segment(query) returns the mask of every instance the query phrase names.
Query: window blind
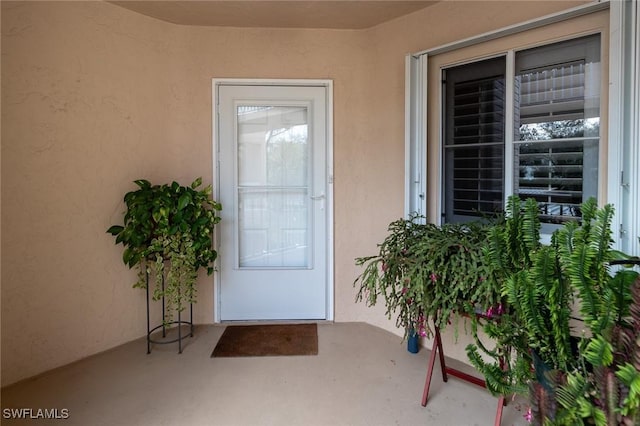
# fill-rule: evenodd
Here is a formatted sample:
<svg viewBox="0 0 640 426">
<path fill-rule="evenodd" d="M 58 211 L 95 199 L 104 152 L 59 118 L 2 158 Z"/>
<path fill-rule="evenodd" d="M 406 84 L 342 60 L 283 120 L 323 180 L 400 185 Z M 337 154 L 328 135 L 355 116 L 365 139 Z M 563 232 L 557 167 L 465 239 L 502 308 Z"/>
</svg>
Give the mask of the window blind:
<svg viewBox="0 0 640 426">
<path fill-rule="evenodd" d="M 597 148 L 599 141 L 599 114 L 592 114 L 599 109 L 588 106 L 598 99 L 589 99 L 594 93 L 589 84 L 590 65 L 584 55 L 579 59 L 572 59 L 558 63 L 518 70 L 515 80 L 516 111 L 517 123 L 514 151 L 517 166 L 515 172 L 515 190 L 523 198 L 535 198 L 539 203 L 541 221 L 549 223 L 561 223 L 567 220 L 575 220 L 581 217 L 579 206 L 587 198 L 585 192 L 585 174 L 594 172 L 592 165 L 595 160 L 597 176 Z M 528 62 L 535 62 L 535 57 L 528 52 Z M 556 59 L 563 52 L 554 47 Z M 540 59 L 544 58 L 544 52 L 537 52 Z"/>
<path fill-rule="evenodd" d="M 451 164 L 452 175 L 449 190 L 453 216 L 476 216 L 489 215 L 502 210 L 503 200 L 504 134 L 504 108 L 505 86 L 504 77 L 500 75 L 468 80 L 453 83 L 452 133 L 445 145 L 445 152 Z"/>
</svg>

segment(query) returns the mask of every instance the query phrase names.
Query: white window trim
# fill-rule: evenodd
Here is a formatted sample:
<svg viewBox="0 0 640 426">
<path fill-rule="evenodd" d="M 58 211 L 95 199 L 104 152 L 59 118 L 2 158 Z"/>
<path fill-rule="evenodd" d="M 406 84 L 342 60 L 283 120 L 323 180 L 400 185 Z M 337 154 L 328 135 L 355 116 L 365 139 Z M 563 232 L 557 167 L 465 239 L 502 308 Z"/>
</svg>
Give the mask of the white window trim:
<svg viewBox="0 0 640 426">
<path fill-rule="evenodd" d="M 609 0 L 605 0 L 601 2 L 595 2 L 582 5 L 513 25 L 478 35 L 411 54 L 410 56 L 417 57 L 424 55 L 430 55 L 432 56 L 475 45 L 544 26 L 601 11 L 609 8 Z"/>
<path fill-rule="evenodd" d="M 505 129 L 505 138 L 504 157 L 505 163 L 504 174 L 504 190 L 505 204 L 508 197 L 514 193 L 514 173 L 512 168 L 507 169 L 507 164 L 513 164 L 514 154 L 514 133 L 513 128 L 515 104 L 515 82 L 513 77 L 515 74 L 515 50 L 512 49 L 506 52 L 505 83 L 505 125 L 509 127 Z"/>
<path fill-rule="evenodd" d="M 610 10 L 610 34 L 609 73 L 610 77 L 609 114 L 609 136 L 608 168 L 609 172 L 608 191 L 608 203 L 613 203 L 616 209 L 613 225 L 618 249 L 631 254 L 640 255 L 640 216 L 637 211 L 640 201 L 640 79 L 638 75 L 640 71 L 640 7 L 636 1 L 630 0 L 612 2 Z"/>
<path fill-rule="evenodd" d="M 404 210 L 406 219 L 413 214 L 427 217 L 427 190 L 426 186 L 427 178 L 427 123 L 421 118 L 426 116 L 427 106 L 427 56 L 417 58 L 409 55 L 406 58 L 405 69 L 406 73 L 405 78 L 405 206 Z"/>
<path fill-rule="evenodd" d="M 406 61 L 406 124 L 405 135 L 406 159 L 405 214 L 410 214 L 417 205 L 422 211 L 427 212 L 427 197 L 419 198 L 419 190 L 426 189 L 427 115 L 427 66 L 429 57 L 500 38 L 600 11 L 610 9 L 609 60 L 609 117 L 607 154 L 607 198 L 600 201 L 613 204 L 617 213 L 614 218 L 613 229 L 621 231 L 614 236 L 616 248 L 632 254 L 640 255 L 640 216 L 636 211 L 640 202 L 640 6 L 633 0 L 611 1 L 605 0 L 575 7 L 556 13 L 408 55 Z M 436 199 L 438 213 L 442 204 L 442 191 L 438 190 Z M 416 167 L 424 172 L 420 177 L 418 186 L 414 181 Z M 507 56 L 507 72 L 512 72 L 513 57 Z M 514 136 L 507 132 L 506 149 L 513 149 L 508 143 Z M 505 185 L 505 194 L 512 194 L 512 186 Z M 436 188 L 442 188 L 441 176 L 437 177 Z M 438 225 L 441 221 L 441 216 L 429 219 Z M 415 157 L 418 153 L 423 153 L 416 161 Z"/>
</svg>

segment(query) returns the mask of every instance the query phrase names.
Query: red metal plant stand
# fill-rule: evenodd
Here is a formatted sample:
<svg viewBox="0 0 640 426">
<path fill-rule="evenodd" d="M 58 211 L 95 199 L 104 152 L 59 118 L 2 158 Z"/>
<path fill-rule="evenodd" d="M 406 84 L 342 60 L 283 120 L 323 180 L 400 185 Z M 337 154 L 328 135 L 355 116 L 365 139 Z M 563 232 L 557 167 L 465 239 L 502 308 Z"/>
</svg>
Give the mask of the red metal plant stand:
<svg viewBox="0 0 640 426">
<path fill-rule="evenodd" d="M 448 374 L 481 387 L 486 388 L 485 381 L 456 369 L 446 366 L 440 331 L 436 325 L 435 330 L 435 336 L 431 352 L 429 359 L 426 379 L 421 403 L 424 408 L 427 404 L 428 396 L 435 363 L 437 355 L 439 357 L 443 380 L 444 382 L 448 382 Z M 505 396 L 499 396 L 494 426 L 500 426 L 502 416 L 503 408 L 506 404 Z M 504 368 L 503 362 L 501 359 L 501 367 Z"/>
</svg>

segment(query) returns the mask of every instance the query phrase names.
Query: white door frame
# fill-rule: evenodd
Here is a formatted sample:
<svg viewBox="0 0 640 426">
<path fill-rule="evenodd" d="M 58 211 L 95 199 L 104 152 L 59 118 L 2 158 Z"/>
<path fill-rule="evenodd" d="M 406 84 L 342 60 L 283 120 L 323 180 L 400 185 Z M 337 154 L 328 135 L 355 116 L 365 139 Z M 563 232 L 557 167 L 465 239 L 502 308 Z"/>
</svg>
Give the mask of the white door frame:
<svg viewBox="0 0 640 426">
<path fill-rule="evenodd" d="M 333 223 L 334 218 L 333 205 L 333 81 L 328 79 L 252 79 L 212 78 L 212 146 L 213 182 L 215 198 L 219 200 L 219 185 L 220 180 L 219 169 L 219 134 L 218 117 L 219 113 L 218 96 L 219 87 L 225 85 L 262 86 L 310 86 L 326 88 L 326 144 L 327 156 L 326 160 L 327 168 L 326 172 L 327 180 L 326 203 L 327 236 L 326 289 L 327 298 L 326 303 L 327 320 L 333 321 L 334 317 L 334 246 Z M 220 323 L 220 274 L 217 269 L 214 275 L 214 322 Z M 219 247 L 219 233 L 214 231 L 213 242 L 214 247 L 217 251 L 225 249 Z"/>
</svg>

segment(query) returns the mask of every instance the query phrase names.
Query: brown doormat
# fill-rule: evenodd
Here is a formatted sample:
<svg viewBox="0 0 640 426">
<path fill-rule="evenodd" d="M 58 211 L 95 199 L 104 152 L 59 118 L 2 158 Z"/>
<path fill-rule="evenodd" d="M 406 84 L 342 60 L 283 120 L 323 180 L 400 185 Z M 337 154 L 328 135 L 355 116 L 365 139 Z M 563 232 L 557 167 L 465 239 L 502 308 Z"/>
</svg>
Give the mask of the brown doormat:
<svg viewBox="0 0 640 426">
<path fill-rule="evenodd" d="M 317 324 L 280 324 L 278 325 L 255 325 L 227 326 L 219 340 L 213 352 L 210 357 L 242 357 L 275 356 L 318 355 Z"/>
</svg>

